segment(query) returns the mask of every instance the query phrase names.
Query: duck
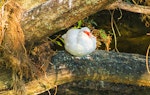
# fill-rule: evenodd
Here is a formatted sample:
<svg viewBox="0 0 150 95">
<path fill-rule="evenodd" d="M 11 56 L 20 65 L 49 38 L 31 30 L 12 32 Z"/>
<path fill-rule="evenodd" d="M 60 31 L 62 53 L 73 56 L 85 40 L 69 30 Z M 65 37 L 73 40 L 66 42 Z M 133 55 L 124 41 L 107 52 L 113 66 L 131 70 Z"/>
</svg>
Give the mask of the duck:
<svg viewBox="0 0 150 95">
<path fill-rule="evenodd" d="M 63 40 L 64 38 L 64 44 L 65 50 L 71 54 L 72 55 L 77 57 L 81 57 L 89 54 L 93 52 L 94 50 L 95 52 L 96 46 L 96 37 L 93 35 L 88 27 L 83 27 L 79 29 L 75 28 L 72 28 L 67 31 L 64 35 L 62 35 Z"/>
</svg>

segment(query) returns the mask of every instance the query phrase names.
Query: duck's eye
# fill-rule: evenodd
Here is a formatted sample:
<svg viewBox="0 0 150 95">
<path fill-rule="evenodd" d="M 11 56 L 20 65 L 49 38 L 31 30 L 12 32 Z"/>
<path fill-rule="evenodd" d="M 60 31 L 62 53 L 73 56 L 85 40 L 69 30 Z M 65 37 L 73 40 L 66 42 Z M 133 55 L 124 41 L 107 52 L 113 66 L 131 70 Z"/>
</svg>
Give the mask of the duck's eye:
<svg viewBox="0 0 150 95">
<path fill-rule="evenodd" d="M 83 32 L 89 36 L 91 36 L 91 33 L 87 31 L 85 31 Z"/>
</svg>

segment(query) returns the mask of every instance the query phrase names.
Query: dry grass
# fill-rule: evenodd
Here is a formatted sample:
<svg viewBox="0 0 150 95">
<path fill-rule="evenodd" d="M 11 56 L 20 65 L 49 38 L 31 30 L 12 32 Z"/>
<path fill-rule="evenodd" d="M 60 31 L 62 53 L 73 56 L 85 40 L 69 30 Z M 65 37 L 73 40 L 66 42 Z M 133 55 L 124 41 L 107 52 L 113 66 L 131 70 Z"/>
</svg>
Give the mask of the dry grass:
<svg viewBox="0 0 150 95">
<path fill-rule="evenodd" d="M 31 73 L 31 65 L 27 56 L 25 46 L 24 48 L 25 41 L 24 34 L 20 24 L 21 17 L 23 12 L 20 5 L 14 0 L 9 0 L 3 4 L 1 8 L 0 15 L 0 22 L 1 20 L 0 27 L 0 45 L 1 49 L 0 52 L 2 53 L 1 55 L 1 59 L 2 57 L 4 62 L 7 68 L 8 67 L 12 69 L 12 73 L 13 83 L 12 82 L 13 87 L 17 93 L 21 95 L 24 93 L 25 93 L 24 82 L 23 83 L 22 78 L 23 76 L 27 77 L 31 75 L 28 74 Z M 0 64 L 0 65 L 4 65 L 4 64 Z"/>
</svg>

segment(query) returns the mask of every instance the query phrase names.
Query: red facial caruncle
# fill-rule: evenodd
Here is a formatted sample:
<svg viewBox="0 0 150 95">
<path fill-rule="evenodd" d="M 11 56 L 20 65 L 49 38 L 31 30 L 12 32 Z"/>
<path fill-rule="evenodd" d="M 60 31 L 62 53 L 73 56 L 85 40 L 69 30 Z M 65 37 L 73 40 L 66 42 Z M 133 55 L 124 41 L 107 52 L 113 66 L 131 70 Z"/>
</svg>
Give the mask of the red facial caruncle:
<svg viewBox="0 0 150 95">
<path fill-rule="evenodd" d="M 84 33 L 88 35 L 90 38 L 91 34 L 91 33 L 87 31 L 84 31 Z"/>
</svg>

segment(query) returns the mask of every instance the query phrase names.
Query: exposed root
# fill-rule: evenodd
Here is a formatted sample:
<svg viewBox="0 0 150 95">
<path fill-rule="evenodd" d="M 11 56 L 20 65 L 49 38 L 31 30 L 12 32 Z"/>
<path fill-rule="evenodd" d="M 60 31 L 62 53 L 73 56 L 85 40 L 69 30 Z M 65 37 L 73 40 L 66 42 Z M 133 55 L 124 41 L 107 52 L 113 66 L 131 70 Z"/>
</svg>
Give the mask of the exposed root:
<svg viewBox="0 0 150 95">
<path fill-rule="evenodd" d="M 22 10 L 20 5 L 14 0 L 8 0 L 2 7 L 0 15 L 0 22 L 1 20 L 0 29 L 0 45 L 1 49 L 0 52 L 2 53 L 1 57 L 2 57 L 5 64 L 7 68 L 11 68 L 12 70 L 12 75 L 13 83 L 12 83 L 15 93 L 16 91 L 15 95 L 25 95 L 25 90 L 24 83 L 22 79 L 24 77 L 29 78 L 35 76 L 33 75 L 34 67 L 32 67 L 31 62 L 28 57 L 26 53 L 26 50 L 24 44 L 25 44 L 25 40 L 23 31 L 21 27 L 20 22 L 22 14 Z"/>
<path fill-rule="evenodd" d="M 57 86 L 57 84 L 55 87 L 55 91 L 54 95 L 58 94 L 57 93 L 57 88 L 58 90 Z"/>
<path fill-rule="evenodd" d="M 113 24 L 114 26 L 114 18 L 113 17 L 114 13 L 114 9 L 112 13 L 109 11 L 111 15 L 111 27 L 113 32 L 115 43 L 115 49 L 118 53 L 119 51 L 117 48 L 117 39 L 116 34 L 114 28 Z"/>
<path fill-rule="evenodd" d="M 150 47 L 150 46 L 149 44 L 146 54 L 146 65 L 147 71 L 150 75 L 150 72 L 148 62 L 148 58 Z"/>
<path fill-rule="evenodd" d="M 25 85 L 24 81 L 20 79 L 16 73 L 14 71 L 13 76 L 13 80 L 14 80 L 12 85 L 15 92 L 15 94 L 20 95 L 26 95 L 26 92 Z"/>
<path fill-rule="evenodd" d="M 122 12 L 120 8 L 119 9 L 120 13 L 120 17 L 118 19 L 119 21 L 122 17 Z"/>
<path fill-rule="evenodd" d="M 50 91 L 48 89 L 47 93 L 48 91 L 48 95 L 51 95 Z"/>
</svg>

